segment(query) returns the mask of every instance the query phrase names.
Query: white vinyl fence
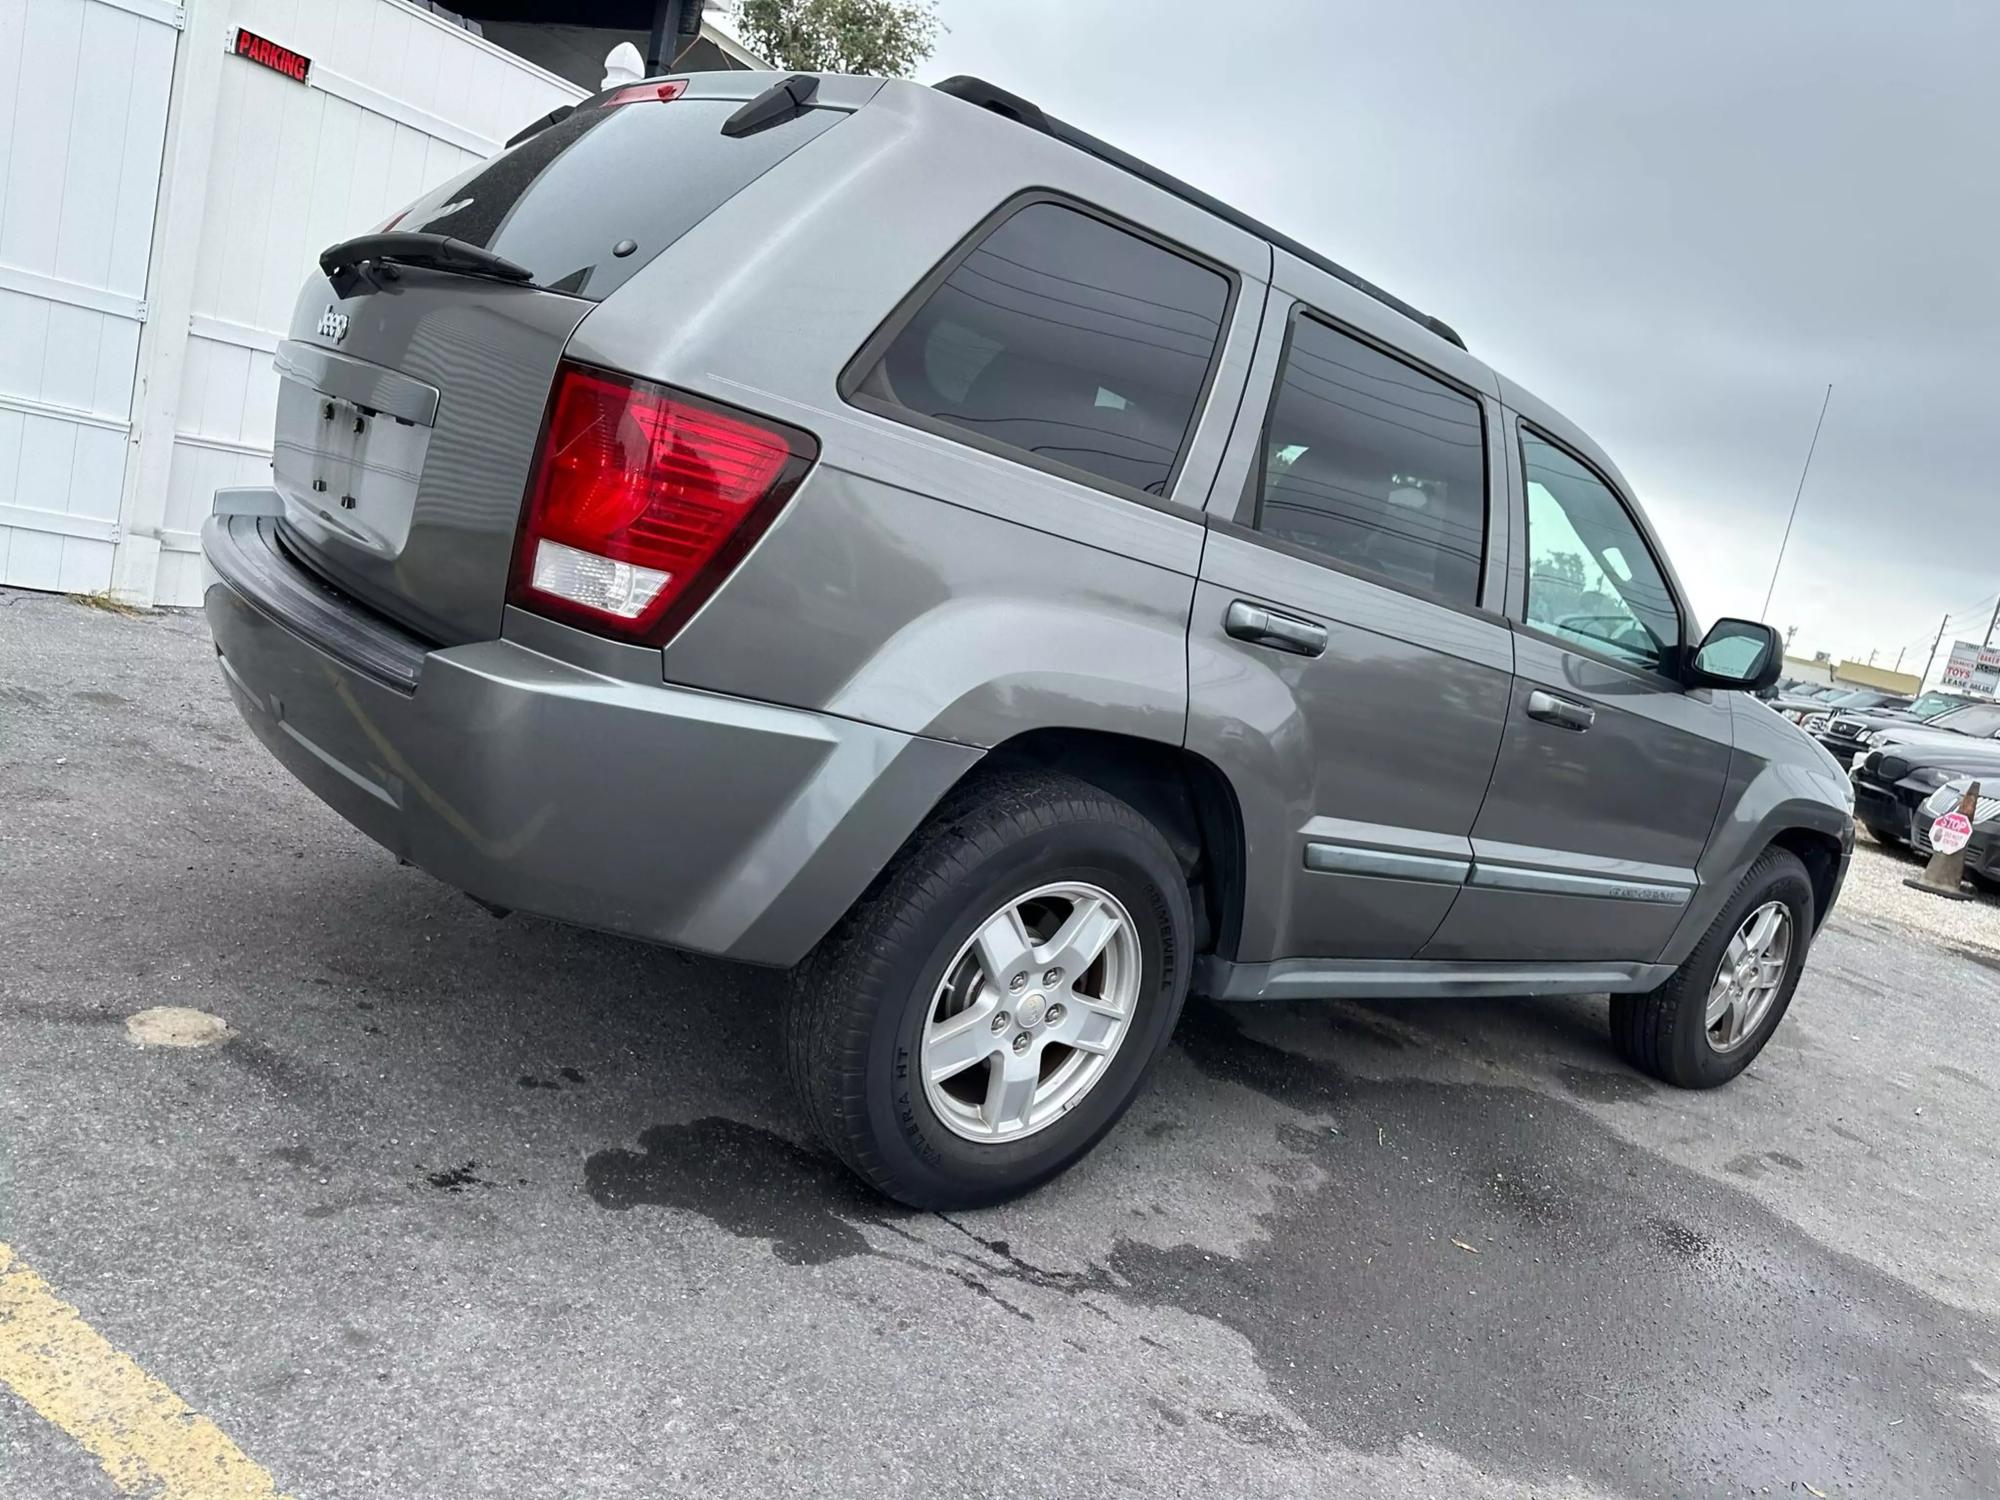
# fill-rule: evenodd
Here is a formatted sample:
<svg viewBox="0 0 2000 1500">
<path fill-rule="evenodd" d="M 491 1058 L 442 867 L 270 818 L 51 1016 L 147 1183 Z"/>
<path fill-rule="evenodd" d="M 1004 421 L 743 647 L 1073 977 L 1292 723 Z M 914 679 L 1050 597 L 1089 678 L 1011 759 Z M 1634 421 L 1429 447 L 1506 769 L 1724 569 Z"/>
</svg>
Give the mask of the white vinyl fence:
<svg viewBox="0 0 2000 1500">
<path fill-rule="evenodd" d="M 298 288 L 323 246 L 378 223 L 426 189 L 498 150 L 508 135 L 582 91 L 402 0 L 0 0 L 0 584 L 88 593 L 108 589 L 133 603 L 198 604 L 202 587 L 196 535 L 216 487 L 256 483 L 267 473 L 277 386 L 271 363 Z M 311 61 L 304 82 L 237 52 L 239 29 Z"/>
<path fill-rule="evenodd" d="M 103 590 L 111 577 L 146 297 L 156 198 L 177 43 L 176 8 L 153 0 L 0 0 L 0 584 L 74 591 Z"/>
</svg>

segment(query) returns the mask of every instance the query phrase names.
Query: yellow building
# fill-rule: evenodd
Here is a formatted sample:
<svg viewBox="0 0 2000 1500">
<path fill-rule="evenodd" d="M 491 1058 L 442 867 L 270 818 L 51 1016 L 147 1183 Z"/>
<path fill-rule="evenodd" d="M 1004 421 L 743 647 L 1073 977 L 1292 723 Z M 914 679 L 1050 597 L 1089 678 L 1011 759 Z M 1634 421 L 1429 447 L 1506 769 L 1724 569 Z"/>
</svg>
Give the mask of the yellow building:
<svg viewBox="0 0 2000 1500">
<path fill-rule="evenodd" d="M 1838 683 L 1851 685 L 1857 688 L 1869 688 L 1897 695 L 1915 697 L 1922 689 L 1922 679 L 1915 674 L 1890 670 L 1852 661 L 1841 661 L 1833 670 L 1833 680 Z"/>
</svg>

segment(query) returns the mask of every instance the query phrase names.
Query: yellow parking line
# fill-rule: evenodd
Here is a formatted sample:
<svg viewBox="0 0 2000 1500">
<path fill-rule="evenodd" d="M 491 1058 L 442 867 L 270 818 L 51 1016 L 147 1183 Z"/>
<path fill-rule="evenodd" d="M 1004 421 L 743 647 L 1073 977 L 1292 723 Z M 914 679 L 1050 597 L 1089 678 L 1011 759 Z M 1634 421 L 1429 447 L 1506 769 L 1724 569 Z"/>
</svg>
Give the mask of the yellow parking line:
<svg viewBox="0 0 2000 1500">
<path fill-rule="evenodd" d="M 281 1500 L 270 1472 L 251 1460 L 218 1428 L 91 1329 L 77 1312 L 0 1242 L 0 1381 L 42 1416 L 90 1451 L 122 1491 L 170 1500 Z"/>
</svg>

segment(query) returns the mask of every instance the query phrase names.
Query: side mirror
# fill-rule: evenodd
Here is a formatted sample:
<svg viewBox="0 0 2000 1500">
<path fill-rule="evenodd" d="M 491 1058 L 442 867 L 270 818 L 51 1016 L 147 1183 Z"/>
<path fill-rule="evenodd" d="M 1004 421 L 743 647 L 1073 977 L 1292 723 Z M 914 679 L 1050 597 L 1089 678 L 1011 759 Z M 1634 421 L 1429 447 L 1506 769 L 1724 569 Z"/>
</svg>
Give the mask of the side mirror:
<svg viewBox="0 0 2000 1500">
<path fill-rule="evenodd" d="M 1693 654 L 1688 675 L 1689 686 L 1703 686 L 1759 693 L 1775 683 L 1782 668 L 1782 641 L 1769 625 L 1736 618 L 1725 618 L 1715 622 Z"/>
</svg>

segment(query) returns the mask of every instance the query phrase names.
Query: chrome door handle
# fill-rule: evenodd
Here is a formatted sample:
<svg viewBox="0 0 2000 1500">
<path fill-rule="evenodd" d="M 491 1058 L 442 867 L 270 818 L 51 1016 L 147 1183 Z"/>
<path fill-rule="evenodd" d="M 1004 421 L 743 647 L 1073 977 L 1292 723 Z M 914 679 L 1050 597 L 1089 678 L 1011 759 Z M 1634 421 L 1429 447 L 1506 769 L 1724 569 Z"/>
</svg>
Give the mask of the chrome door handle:
<svg viewBox="0 0 2000 1500">
<path fill-rule="evenodd" d="M 1595 710 L 1585 705 L 1572 702 L 1542 690 L 1534 690 L 1528 696 L 1526 710 L 1529 717 L 1575 732 L 1587 731 L 1595 721 Z"/>
<path fill-rule="evenodd" d="M 1225 617 L 1225 631 L 1230 636 L 1250 643 L 1309 657 L 1319 656 L 1325 649 L 1328 637 L 1325 627 L 1237 599 L 1229 605 Z"/>
</svg>

